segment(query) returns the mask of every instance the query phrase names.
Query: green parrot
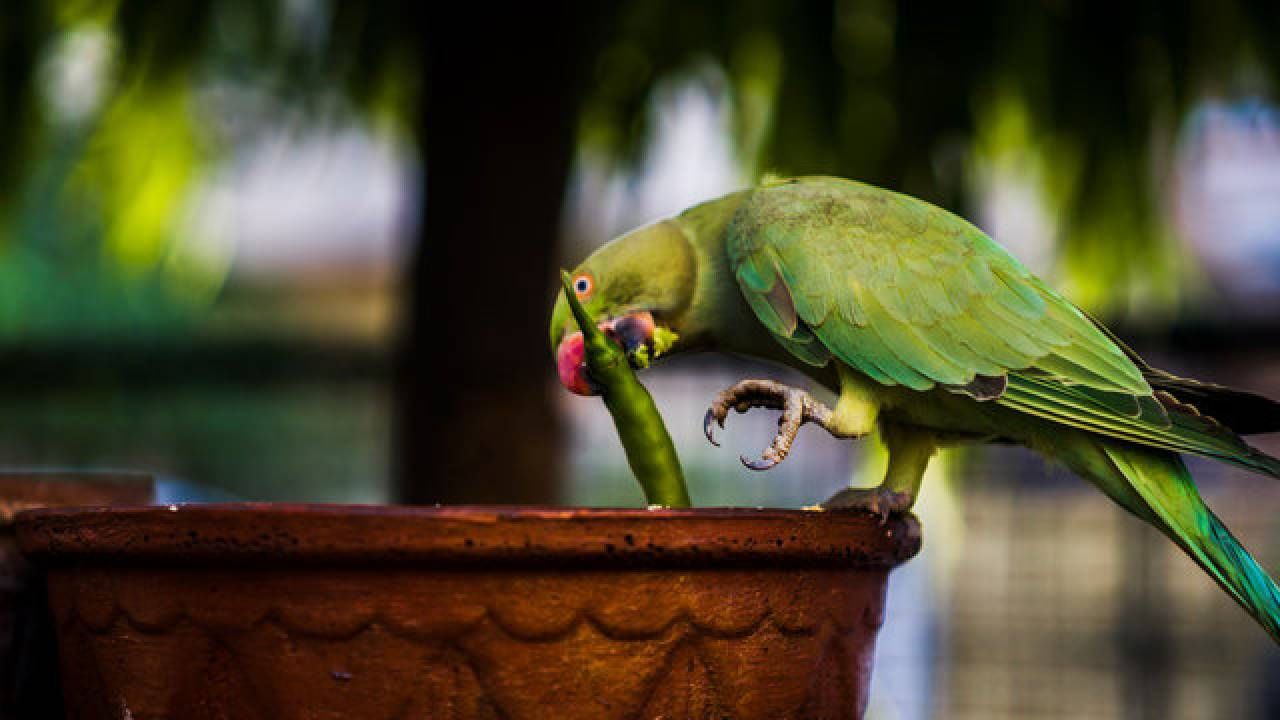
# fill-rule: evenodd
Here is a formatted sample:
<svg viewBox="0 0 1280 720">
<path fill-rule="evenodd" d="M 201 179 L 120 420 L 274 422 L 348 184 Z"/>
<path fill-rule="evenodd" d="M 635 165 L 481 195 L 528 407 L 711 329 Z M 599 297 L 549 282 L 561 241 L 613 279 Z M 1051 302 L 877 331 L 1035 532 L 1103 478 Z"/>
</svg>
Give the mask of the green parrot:
<svg viewBox="0 0 1280 720">
<path fill-rule="evenodd" d="M 841 490 L 825 507 L 859 507 L 884 515 L 912 507 L 928 462 L 938 448 L 966 443 L 1013 442 L 1057 460 L 1176 543 L 1280 644 L 1280 589 L 1203 502 L 1179 454 L 1201 455 L 1280 478 L 1280 461 L 1248 445 L 1240 435 L 1280 430 L 1280 404 L 1259 396 L 1171 375 L 1150 366 L 1109 331 L 1045 284 L 979 229 L 954 214 L 912 197 L 840 178 L 808 177 L 770 182 L 695 206 L 679 215 L 636 230 L 601 247 L 572 273 L 572 288 L 592 318 L 641 367 L 662 353 L 713 351 L 751 356 L 795 368 L 838 395 L 831 408 L 804 391 L 769 380 L 746 379 L 716 395 L 703 423 L 709 441 L 730 412 L 766 407 L 783 410 L 777 435 L 759 460 L 742 460 L 751 469 L 764 470 L 785 459 L 802 424 L 815 423 L 837 438 L 858 438 L 878 430 L 890 454 L 886 474 L 878 488 Z M 597 391 L 582 361 L 582 340 L 562 294 L 554 306 L 549 336 L 563 385 L 581 395 Z"/>
</svg>

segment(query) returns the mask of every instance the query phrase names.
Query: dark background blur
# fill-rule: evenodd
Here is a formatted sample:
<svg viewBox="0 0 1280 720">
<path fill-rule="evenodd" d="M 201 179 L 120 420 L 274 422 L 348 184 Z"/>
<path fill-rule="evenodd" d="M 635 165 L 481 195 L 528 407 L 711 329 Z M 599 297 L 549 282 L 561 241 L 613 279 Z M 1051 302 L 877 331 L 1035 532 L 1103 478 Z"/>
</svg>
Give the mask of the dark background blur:
<svg viewBox="0 0 1280 720">
<path fill-rule="evenodd" d="M 569 396 L 555 385 L 545 336 L 554 272 L 622 231 L 756 181 L 763 173 L 844 175 L 908 192 L 969 216 L 1033 268 L 1167 369 L 1280 396 L 1280 11 L 1276 2 L 785 2 L 453 3 L 213 0 L 6 2 L 0 21 L 0 457 L 4 466 L 113 467 L 159 471 L 238 498 L 293 501 L 534 502 L 635 505 L 641 502 L 600 403 Z M 1238 609 L 1169 544 L 1077 480 L 1016 449 L 982 449 L 940 456 L 920 503 L 926 551 L 894 578 L 871 712 L 875 718 L 1179 718 L 1280 716 L 1280 654 Z M 749 373 L 785 374 L 722 358 L 673 361 L 645 376 L 670 424 L 699 504 L 798 506 L 820 500 L 852 477 L 874 483 L 881 452 L 873 441 L 855 448 L 806 431 L 789 461 L 768 475 L 747 474 L 735 459 L 769 437 L 770 417 L 736 417 L 726 450 L 707 447 L 696 426 L 712 393 Z M 1280 490 L 1273 481 L 1194 461 L 1205 495 L 1269 568 L 1280 568 Z M 1276 436 L 1255 441 L 1280 453 Z"/>
</svg>

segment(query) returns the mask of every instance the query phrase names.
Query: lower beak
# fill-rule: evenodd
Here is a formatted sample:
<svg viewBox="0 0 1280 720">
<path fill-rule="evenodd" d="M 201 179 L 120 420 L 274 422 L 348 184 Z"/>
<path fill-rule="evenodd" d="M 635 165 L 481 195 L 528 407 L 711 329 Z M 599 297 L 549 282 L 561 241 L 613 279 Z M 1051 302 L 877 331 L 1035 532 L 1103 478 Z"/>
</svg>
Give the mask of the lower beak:
<svg viewBox="0 0 1280 720">
<path fill-rule="evenodd" d="M 655 325 L 652 314 L 648 312 L 638 312 L 623 316 L 601 326 L 606 333 L 623 347 L 629 357 L 634 357 L 635 353 L 643 348 L 652 349 L 652 345 L 655 331 Z"/>
<path fill-rule="evenodd" d="M 557 370 L 561 383 L 570 391 L 580 395 L 597 395 L 602 390 L 589 376 L 585 355 L 585 346 L 581 332 L 576 332 L 563 338 L 557 348 L 556 355 Z M 607 337 L 623 348 L 633 366 L 642 365 L 635 360 L 638 352 L 652 350 L 655 325 L 652 314 L 647 312 L 632 313 L 597 325 Z"/>
</svg>

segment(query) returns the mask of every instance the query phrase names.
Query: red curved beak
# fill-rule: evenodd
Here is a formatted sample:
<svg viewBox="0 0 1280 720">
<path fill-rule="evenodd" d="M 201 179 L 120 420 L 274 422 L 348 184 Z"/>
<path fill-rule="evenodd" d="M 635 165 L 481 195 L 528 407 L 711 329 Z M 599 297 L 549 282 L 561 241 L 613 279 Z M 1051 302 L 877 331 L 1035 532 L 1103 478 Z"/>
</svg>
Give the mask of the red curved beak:
<svg viewBox="0 0 1280 720">
<path fill-rule="evenodd" d="M 576 332 L 565 337 L 558 346 L 556 354 L 557 371 L 562 385 L 570 391 L 576 394 L 586 396 L 598 394 L 597 389 L 587 376 L 587 370 L 585 360 L 585 347 L 582 332 Z"/>
<path fill-rule="evenodd" d="M 556 361 L 559 378 L 564 387 L 575 394 L 587 396 L 600 394 L 600 387 L 589 378 L 587 369 L 584 340 L 580 331 L 563 337 L 556 350 Z M 613 319 L 598 325 L 608 338 L 618 344 L 629 356 L 643 346 L 651 346 L 655 330 L 655 324 L 651 313 L 643 311 Z"/>
</svg>

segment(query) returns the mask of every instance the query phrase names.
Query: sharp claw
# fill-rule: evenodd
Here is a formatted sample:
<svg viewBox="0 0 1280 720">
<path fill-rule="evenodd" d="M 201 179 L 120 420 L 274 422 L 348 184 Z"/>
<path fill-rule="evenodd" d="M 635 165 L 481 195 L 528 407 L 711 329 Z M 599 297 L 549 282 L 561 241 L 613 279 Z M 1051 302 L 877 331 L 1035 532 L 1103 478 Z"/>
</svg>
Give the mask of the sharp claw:
<svg viewBox="0 0 1280 720">
<path fill-rule="evenodd" d="M 704 433 L 709 442 L 714 446 L 719 447 L 720 443 L 714 438 L 714 428 L 713 421 L 717 420 L 713 409 L 708 409 L 704 419 Z M 718 422 L 723 428 L 723 420 Z"/>
<path fill-rule="evenodd" d="M 807 416 L 810 403 L 829 415 L 830 411 L 802 391 L 770 381 L 754 380 L 744 380 L 719 393 L 704 417 L 703 427 L 706 438 L 714 446 L 721 446 L 715 436 L 713 421 L 723 429 L 730 409 L 742 414 L 755 407 L 780 408 L 783 412 L 779 420 L 779 430 L 773 441 L 759 459 L 740 458 L 744 466 L 755 471 L 767 470 L 779 464 L 789 452 L 799 429 L 804 423 L 814 419 Z M 826 422 L 819 417 L 818 422 Z"/>
</svg>

